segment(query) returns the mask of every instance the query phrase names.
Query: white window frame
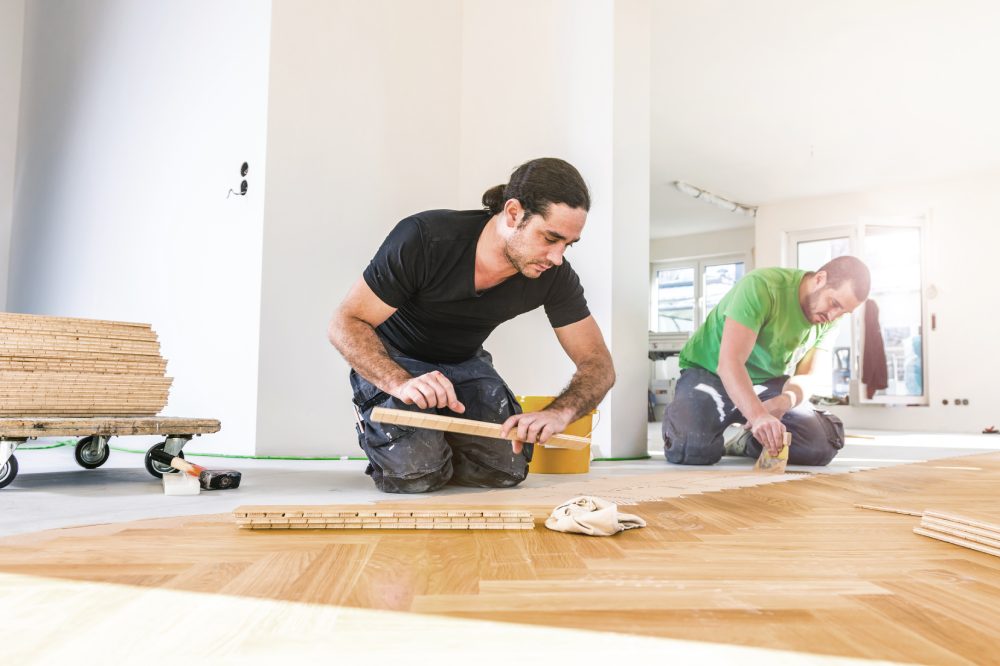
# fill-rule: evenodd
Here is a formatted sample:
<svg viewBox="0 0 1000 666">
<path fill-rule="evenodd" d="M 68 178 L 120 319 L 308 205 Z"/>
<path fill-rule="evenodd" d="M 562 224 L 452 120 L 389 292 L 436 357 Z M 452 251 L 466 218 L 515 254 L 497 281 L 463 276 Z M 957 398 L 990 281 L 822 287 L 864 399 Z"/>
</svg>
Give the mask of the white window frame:
<svg viewBox="0 0 1000 666">
<path fill-rule="evenodd" d="M 730 263 L 744 262 L 744 274 L 753 269 L 749 253 L 725 253 L 713 255 L 703 255 L 686 258 L 650 262 L 650 292 L 649 311 L 650 315 L 649 324 L 650 331 L 654 331 L 654 325 L 658 325 L 657 272 L 663 270 L 690 268 L 695 269 L 693 330 L 697 330 L 703 323 L 708 314 L 705 310 L 705 303 L 703 290 L 705 269 L 709 266 Z M 677 336 L 689 337 L 689 333 L 677 332 Z"/>
<path fill-rule="evenodd" d="M 847 237 L 851 254 L 860 257 L 864 256 L 864 242 L 867 227 L 902 227 L 917 228 L 920 234 L 921 264 L 921 323 L 923 333 L 921 337 L 921 365 L 923 394 L 919 396 L 875 396 L 869 400 L 864 393 L 864 385 L 861 380 L 864 334 L 864 323 L 863 308 L 856 311 L 851 329 L 851 376 L 849 397 L 851 405 L 912 406 L 928 406 L 930 402 L 930 375 L 929 350 L 930 310 L 927 300 L 928 270 L 928 233 L 930 214 L 901 217 L 861 217 L 856 224 L 786 232 L 782 262 L 785 266 L 797 268 L 798 243 Z"/>
</svg>

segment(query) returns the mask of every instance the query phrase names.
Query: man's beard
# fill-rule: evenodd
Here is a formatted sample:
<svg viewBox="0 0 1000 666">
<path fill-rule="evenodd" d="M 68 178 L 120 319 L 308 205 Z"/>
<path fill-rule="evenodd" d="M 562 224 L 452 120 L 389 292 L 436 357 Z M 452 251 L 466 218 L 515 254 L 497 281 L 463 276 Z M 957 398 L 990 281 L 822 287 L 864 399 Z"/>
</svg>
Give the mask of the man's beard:
<svg viewBox="0 0 1000 666">
<path fill-rule="evenodd" d="M 823 289 L 822 287 L 807 295 L 806 306 L 806 316 L 809 322 L 814 324 L 819 323 L 825 323 L 822 321 L 816 321 L 817 307 Z"/>
<path fill-rule="evenodd" d="M 510 241 L 506 241 L 504 245 L 504 253 L 506 258 L 517 271 L 522 275 L 530 279 L 538 278 L 541 274 L 542 266 L 537 263 L 525 259 L 521 254 L 517 252 L 515 247 Z M 526 268 L 533 265 L 536 266 L 539 274 L 528 274 L 525 272 Z"/>
</svg>

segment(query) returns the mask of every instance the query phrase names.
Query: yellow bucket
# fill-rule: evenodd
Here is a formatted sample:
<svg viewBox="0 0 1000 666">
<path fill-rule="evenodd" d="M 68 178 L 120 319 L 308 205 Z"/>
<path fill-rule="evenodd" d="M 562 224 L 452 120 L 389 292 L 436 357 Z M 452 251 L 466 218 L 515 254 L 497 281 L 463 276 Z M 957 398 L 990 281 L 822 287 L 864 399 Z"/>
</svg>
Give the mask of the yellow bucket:
<svg viewBox="0 0 1000 666">
<path fill-rule="evenodd" d="M 535 446 L 532 459 L 529 465 L 529 472 L 535 474 L 579 474 L 588 472 L 591 455 L 590 445 L 581 450 L 560 449 L 541 446 Z M 529 412 L 540 411 L 554 400 L 554 396 L 516 396 L 523 412 Z M 564 434 L 586 437 L 591 435 L 593 415 L 597 412 L 593 411 L 571 424 L 565 429 Z"/>
</svg>

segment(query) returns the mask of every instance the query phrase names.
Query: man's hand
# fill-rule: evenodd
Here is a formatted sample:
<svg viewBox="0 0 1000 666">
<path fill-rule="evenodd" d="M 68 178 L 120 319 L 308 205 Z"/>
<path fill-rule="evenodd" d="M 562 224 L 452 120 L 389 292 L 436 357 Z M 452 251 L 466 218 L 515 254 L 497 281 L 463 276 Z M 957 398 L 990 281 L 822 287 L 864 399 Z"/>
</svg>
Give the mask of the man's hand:
<svg viewBox="0 0 1000 666">
<path fill-rule="evenodd" d="M 389 393 L 406 404 L 416 404 L 420 409 L 437 408 L 447 408 L 456 413 L 464 413 L 465 409 L 464 405 L 458 401 L 453 385 L 450 380 L 437 370 L 410 379 L 395 387 Z"/>
<path fill-rule="evenodd" d="M 755 438 L 768 452 L 771 456 L 777 456 L 780 452 L 783 446 L 784 440 L 784 436 L 786 429 L 779 419 L 769 413 L 765 413 L 749 421 L 746 426 L 752 433 Z"/>
<path fill-rule="evenodd" d="M 562 433 L 569 424 L 571 416 L 562 410 L 547 410 L 513 415 L 506 420 L 502 426 L 501 437 L 512 440 L 512 446 L 514 454 L 522 452 L 524 443 L 536 443 L 543 444 L 554 435 Z"/>
</svg>

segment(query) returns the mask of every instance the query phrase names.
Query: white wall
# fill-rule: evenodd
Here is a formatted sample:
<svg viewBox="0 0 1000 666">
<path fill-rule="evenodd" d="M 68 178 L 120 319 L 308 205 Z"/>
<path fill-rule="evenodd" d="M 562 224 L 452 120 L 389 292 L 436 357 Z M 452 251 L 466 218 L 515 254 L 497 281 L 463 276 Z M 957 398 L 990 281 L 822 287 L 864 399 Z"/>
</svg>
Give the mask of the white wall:
<svg viewBox="0 0 1000 666">
<path fill-rule="evenodd" d="M 614 2 L 607 0 L 582 6 L 568 0 L 503 3 L 474 0 L 411 2 L 280 2 L 274 6 L 268 136 L 268 185 L 265 222 L 257 453 L 265 454 L 358 455 L 345 363 L 325 339 L 326 326 L 333 309 L 359 275 L 388 230 L 403 216 L 430 208 L 478 208 L 483 190 L 506 180 L 513 167 L 534 156 L 557 155 L 576 163 L 594 189 L 595 208 L 577 256 L 592 308 L 613 344 L 614 294 L 611 254 L 613 247 L 645 265 L 648 230 L 633 225 L 630 245 L 622 245 L 613 223 L 615 171 L 613 97 L 615 57 Z M 502 326 L 487 343 L 502 374 L 519 394 L 555 394 L 573 373 L 541 311 Z M 635 401 L 637 440 L 644 451 L 645 364 L 640 364 Z M 642 185 L 648 180 L 647 135 L 631 163 L 630 179 Z M 648 96 L 626 123 L 648 129 Z M 635 311 L 637 338 L 646 332 L 645 297 Z M 642 209 L 627 220 L 632 225 L 648 220 L 648 199 L 637 198 Z M 635 273 L 643 291 L 647 278 L 644 267 Z M 617 316 L 628 319 L 628 305 Z"/>
<path fill-rule="evenodd" d="M 595 202 L 584 241 L 573 253 L 591 304 L 619 364 L 619 384 L 602 411 L 603 455 L 645 452 L 645 347 L 648 246 L 648 0 L 620 0 L 493 3 L 482 0 L 438 0 L 419 3 L 300 0 L 270 4 L 228 2 L 145 5 L 109 0 L 78 6 L 41 0 L 28 9 L 19 192 L 15 210 L 13 304 L 24 311 L 151 321 L 161 334 L 176 382 L 169 412 L 223 418 L 224 433 L 204 440 L 203 450 L 280 455 L 357 455 L 346 365 L 324 337 L 329 316 L 393 224 L 410 212 L 439 207 L 478 207 L 480 194 L 527 158 L 555 154 L 576 163 L 592 186 Z M 503 328 L 487 343 L 516 392 L 555 394 L 572 372 L 541 311 Z M 234 170 L 246 158 L 251 164 L 250 197 L 224 200 L 225 191 L 239 182 Z"/>
<path fill-rule="evenodd" d="M 469 0 L 463 4 L 463 43 L 460 195 L 464 206 L 478 206 L 482 194 L 488 187 L 506 182 L 512 170 L 529 159 L 546 156 L 563 158 L 576 166 L 591 189 L 592 206 L 581 241 L 565 255 L 581 277 L 588 302 L 606 337 L 610 335 L 610 281 L 603 281 L 589 257 L 609 246 L 612 202 L 610 196 L 612 110 L 610 98 L 589 91 L 607 91 L 612 78 L 611 33 L 591 24 L 579 25 L 599 5 L 607 20 L 606 2 L 589 3 L 585 10 L 564 16 L 566 2 L 526 0 L 498 3 L 487 0 Z M 557 342 L 542 308 L 499 327 L 483 345 L 493 354 L 496 367 L 516 394 L 557 396 L 575 369 Z M 591 86 L 573 85 L 574 61 L 578 72 L 588 71 Z M 574 36 L 596 38 L 590 50 L 581 52 Z M 581 136 L 580 124 L 592 126 L 591 136 Z"/>
<path fill-rule="evenodd" d="M 20 95 L 24 16 L 25 7 L 24 0 L 1 0 L 0 5 L 0 167 L 0 312 L 6 308 L 14 184 L 14 169 L 17 139 L 17 129 Z"/>
<path fill-rule="evenodd" d="M 180 0 L 168 3 L 97 0 L 81 3 L 38 0 L 28 3 L 25 18 L 23 81 L 13 225 L 9 307 L 15 311 L 150 322 L 160 336 L 170 375 L 176 378 L 165 414 L 222 419 L 223 432 L 194 442 L 192 449 L 252 454 L 255 422 L 262 229 L 270 3 L 264 0 Z M 226 199 L 227 190 L 240 184 L 239 166 L 245 160 L 250 163 L 249 196 Z"/>
<path fill-rule="evenodd" d="M 568 0 L 492 2 L 488 0 L 468 0 L 463 5 L 462 107 L 460 193 L 463 206 L 476 206 L 485 188 L 505 181 L 514 167 L 534 157 L 555 156 L 568 160 L 580 170 L 591 189 L 592 206 L 582 241 L 565 255 L 581 276 L 590 308 L 613 352 L 620 377 L 610 397 L 601 404 L 602 419 L 594 438 L 602 455 L 641 455 L 645 453 L 645 332 L 647 327 L 648 199 L 648 57 L 648 3 L 606 0 L 583 3 Z M 484 346 L 494 354 L 496 366 L 517 394 L 556 395 L 572 376 L 573 366 L 561 349 L 541 309 L 498 328 Z"/>
<path fill-rule="evenodd" d="M 745 253 L 752 256 L 755 239 L 755 230 L 753 226 L 711 232 L 651 239 L 650 244 L 650 261 L 654 262 L 713 255 Z"/>
<path fill-rule="evenodd" d="M 931 405 L 924 407 L 897 407 L 861 406 L 835 409 L 849 427 L 958 432 L 979 432 L 983 427 L 997 423 L 996 381 L 1000 374 L 1000 357 L 991 350 L 994 332 L 1000 327 L 996 290 L 997 249 L 1000 245 L 1000 211 L 995 194 L 1000 190 L 1000 170 L 953 180 L 923 183 L 876 191 L 821 198 L 800 199 L 761 207 L 758 211 L 756 237 L 758 266 L 780 265 L 788 231 L 857 224 L 860 217 L 930 216 L 928 281 L 939 294 L 927 304 L 937 320 L 937 329 L 925 333 L 926 348 L 925 369 Z M 969 406 L 942 405 L 942 399 L 968 398 Z"/>
<path fill-rule="evenodd" d="M 427 209 L 475 206 L 477 201 L 458 201 L 458 180 L 461 44 L 461 6 L 459 0 L 438 0 L 432 2 L 285 0 L 274 4 L 268 130 L 268 187 L 265 215 L 257 453 L 264 455 L 363 455 L 354 433 L 347 365 L 326 339 L 326 328 L 335 307 L 358 278 L 388 231 L 404 216 Z"/>
</svg>

